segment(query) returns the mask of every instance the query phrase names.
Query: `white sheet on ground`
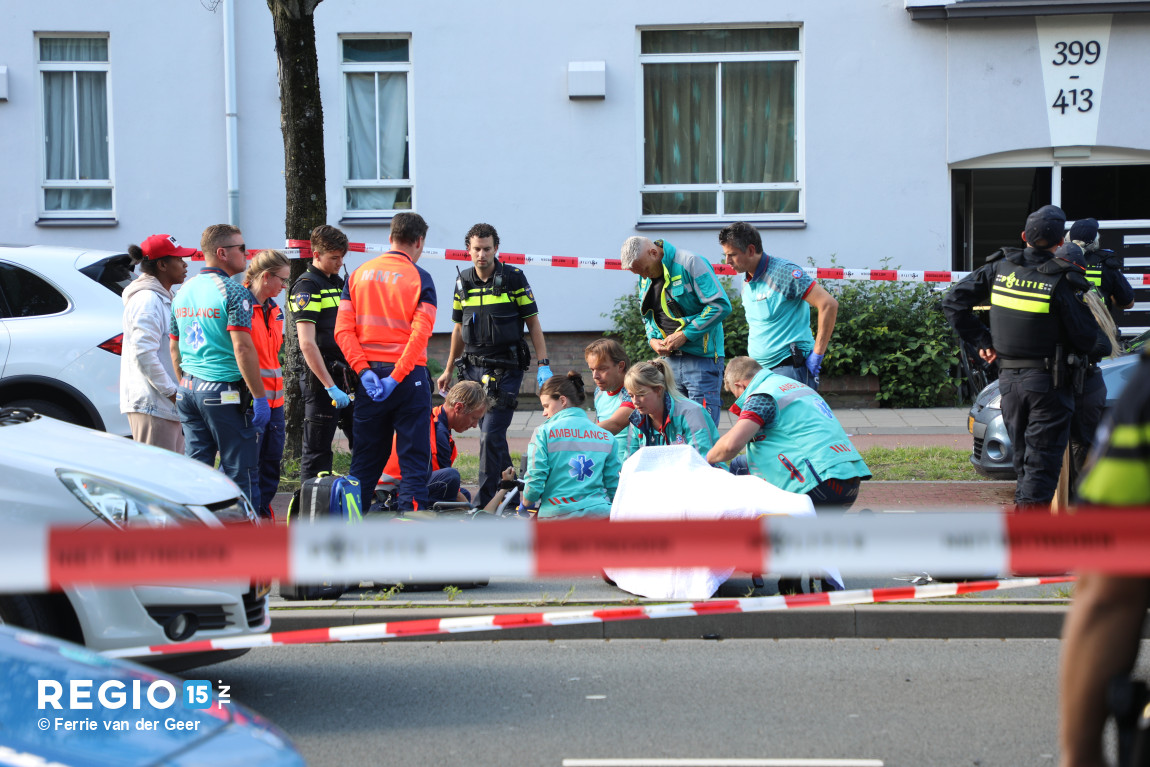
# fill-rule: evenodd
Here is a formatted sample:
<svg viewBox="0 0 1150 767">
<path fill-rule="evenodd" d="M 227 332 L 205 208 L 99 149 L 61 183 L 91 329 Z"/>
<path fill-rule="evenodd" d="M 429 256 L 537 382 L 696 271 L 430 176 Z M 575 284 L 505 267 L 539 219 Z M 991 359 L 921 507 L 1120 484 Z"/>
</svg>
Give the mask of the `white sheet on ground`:
<svg viewBox="0 0 1150 767">
<path fill-rule="evenodd" d="M 807 496 L 782 490 L 757 477 L 748 475 L 736 476 L 723 469 L 714 468 L 690 445 L 643 447 L 624 463 L 610 516 L 611 520 L 654 520 L 745 519 L 777 514 L 814 515 L 813 505 Z M 675 568 L 608 568 L 605 573 L 621 588 L 644 598 L 701 599 L 710 597 L 734 572 L 733 568 L 717 570 L 693 567 Z M 827 574 L 842 582 L 836 568 L 826 568 Z"/>
</svg>

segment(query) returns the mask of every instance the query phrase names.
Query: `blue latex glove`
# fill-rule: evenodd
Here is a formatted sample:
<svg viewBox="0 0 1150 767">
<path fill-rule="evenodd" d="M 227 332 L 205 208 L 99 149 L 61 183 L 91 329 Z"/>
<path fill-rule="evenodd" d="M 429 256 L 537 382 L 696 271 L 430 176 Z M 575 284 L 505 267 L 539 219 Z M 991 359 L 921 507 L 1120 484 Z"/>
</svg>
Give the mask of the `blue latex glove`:
<svg viewBox="0 0 1150 767">
<path fill-rule="evenodd" d="M 817 382 L 819 378 L 821 369 L 821 365 L 824 355 L 818 354 L 812 351 L 806 360 L 806 367 L 816 381 Z"/>
<path fill-rule="evenodd" d="M 361 373 L 361 381 L 369 397 L 374 401 L 378 402 L 382 401 L 386 397 L 383 393 L 383 387 L 377 374 L 369 368 Z"/>
<path fill-rule="evenodd" d="M 540 387 L 549 379 L 554 376 L 548 365 L 542 365 L 538 367 L 537 374 L 537 386 Z"/>
<path fill-rule="evenodd" d="M 351 403 L 349 396 L 338 387 L 334 385 L 333 386 L 324 388 L 325 390 L 332 400 L 334 405 L 339 409 L 346 407 Z"/>
<path fill-rule="evenodd" d="M 270 419 L 270 407 L 266 397 L 262 397 L 253 399 L 253 410 L 252 425 L 258 431 L 262 431 L 268 423 Z"/>
<path fill-rule="evenodd" d="M 389 376 L 382 379 L 380 382 L 382 394 L 377 401 L 383 401 L 395 390 L 399 383 L 393 377 Z"/>
</svg>

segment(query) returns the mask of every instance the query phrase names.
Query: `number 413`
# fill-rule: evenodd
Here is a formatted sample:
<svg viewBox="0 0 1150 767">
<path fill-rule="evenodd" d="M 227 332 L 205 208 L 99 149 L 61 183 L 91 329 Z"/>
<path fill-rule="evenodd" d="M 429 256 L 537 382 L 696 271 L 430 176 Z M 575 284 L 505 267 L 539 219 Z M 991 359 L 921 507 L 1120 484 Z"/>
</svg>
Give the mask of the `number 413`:
<svg viewBox="0 0 1150 767">
<path fill-rule="evenodd" d="M 1092 98 L 1094 94 L 1090 88 L 1083 89 L 1073 89 L 1065 90 L 1061 89 L 1051 108 L 1061 109 L 1060 114 L 1064 114 L 1068 108 L 1076 108 L 1078 112 L 1087 112 L 1091 110 L 1093 106 Z"/>
</svg>

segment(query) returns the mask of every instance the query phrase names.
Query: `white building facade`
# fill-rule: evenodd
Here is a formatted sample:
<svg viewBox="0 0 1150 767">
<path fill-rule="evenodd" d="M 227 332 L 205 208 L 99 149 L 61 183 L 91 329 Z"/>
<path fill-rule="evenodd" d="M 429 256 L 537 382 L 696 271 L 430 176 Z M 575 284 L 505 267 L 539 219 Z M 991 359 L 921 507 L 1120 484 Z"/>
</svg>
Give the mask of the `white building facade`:
<svg viewBox="0 0 1150 767">
<path fill-rule="evenodd" d="M 638 232 L 720 260 L 717 230 L 730 221 L 747 220 L 761 227 L 767 251 L 804 265 L 918 269 L 969 270 L 999 246 L 1015 244 L 1027 211 L 1053 201 L 1071 216 L 1103 220 L 1104 245 L 1124 252 L 1129 272 L 1150 272 L 1150 2 L 997 0 L 763 0 L 543 3 L 510 0 L 500 3 L 325 0 L 315 14 L 324 125 L 329 220 L 356 242 L 385 243 L 392 214 L 415 209 L 430 222 L 428 246 L 459 248 L 470 225 L 483 220 L 498 227 L 505 252 L 616 259 L 623 239 Z M 195 245 L 204 226 L 234 219 L 251 247 L 280 247 L 284 240 L 283 146 L 271 15 L 262 0 L 212 2 L 45 0 L 8 5 L 0 39 L 0 241 L 119 249 L 159 231 Z M 626 272 L 526 266 L 546 331 L 601 331 L 614 299 L 635 285 Z M 441 296 L 437 331 L 448 330 L 454 264 L 427 259 Z"/>
</svg>

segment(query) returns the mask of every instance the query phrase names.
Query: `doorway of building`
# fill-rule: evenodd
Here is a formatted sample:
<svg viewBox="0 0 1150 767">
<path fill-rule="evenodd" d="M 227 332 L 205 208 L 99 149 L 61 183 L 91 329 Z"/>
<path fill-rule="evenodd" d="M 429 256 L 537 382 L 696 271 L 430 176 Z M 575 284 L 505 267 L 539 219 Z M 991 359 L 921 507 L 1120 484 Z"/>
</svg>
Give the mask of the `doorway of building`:
<svg viewBox="0 0 1150 767">
<path fill-rule="evenodd" d="M 983 265 L 989 255 L 1004 246 L 1023 247 L 1020 234 L 1028 213 L 1046 204 L 1061 205 L 1069 221 L 1092 216 L 1100 222 L 1101 247 L 1115 251 L 1122 259 L 1123 271 L 1132 274 L 1150 273 L 1150 164 L 1068 164 L 1054 162 L 1014 167 L 952 168 L 952 270 L 971 271 Z M 1150 326 L 1150 289 L 1135 284 L 1135 307 L 1124 313 L 1120 324 L 1125 335 L 1137 334 Z"/>
</svg>

